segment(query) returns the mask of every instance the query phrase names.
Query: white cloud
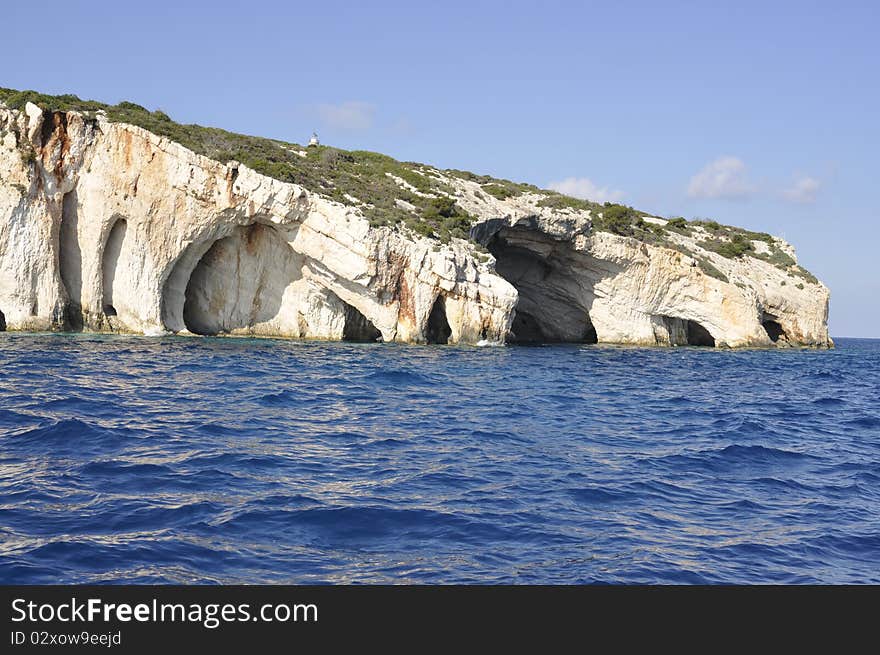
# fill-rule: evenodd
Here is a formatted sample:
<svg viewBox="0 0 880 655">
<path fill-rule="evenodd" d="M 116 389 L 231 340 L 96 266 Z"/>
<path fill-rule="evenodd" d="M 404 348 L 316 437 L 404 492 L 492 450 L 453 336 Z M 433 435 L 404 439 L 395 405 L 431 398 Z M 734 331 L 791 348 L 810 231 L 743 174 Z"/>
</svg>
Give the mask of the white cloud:
<svg viewBox="0 0 880 655">
<path fill-rule="evenodd" d="M 375 106 L 367 102 L 355 101 L 349 101 L 338 104 L 322 104 L 317 107 L 318 116 L 327 127 L 346 130 L 366 130 L 373 126 L 376 110 Z"/>
<path fill-rule="evenodd" d="M 414 135 L 417 131 L 415 124 L 411 120 L 406 117 L 398 117 L 389 127 L 390 132 L 396 136 L 407 137 Z"/>
<path fill-rule="evenodd" d="M 738 158 L 730 156 L 723 156 L 709 163 L 691 179 L 687 192 L 689 197 L 700 198 L 743 198 L 753 194 L 758 189 L 748 178 L 746 164 Z"/>
<path fill-rule="evenodd" d="M 782 191 L 783 197 L 792 202 L 803 204 L 809 204 L 815 202 L 817 194 L 821 186 L 820 181 L 814 177 L 806 176 L 798 176 L 791 186 Z"/>
<path fill-rule="evenodd" d="M 623 192 L 616 190 L 610 190 L 606 187 L 599 187 L 589 179 L 584 177 L 580 178 L 570 177 L 563 180 L 549 183 L 548 188 L 570 196 L 588 200 L 599 203 L 620 201 L 624 196 Z"/>
</svg>

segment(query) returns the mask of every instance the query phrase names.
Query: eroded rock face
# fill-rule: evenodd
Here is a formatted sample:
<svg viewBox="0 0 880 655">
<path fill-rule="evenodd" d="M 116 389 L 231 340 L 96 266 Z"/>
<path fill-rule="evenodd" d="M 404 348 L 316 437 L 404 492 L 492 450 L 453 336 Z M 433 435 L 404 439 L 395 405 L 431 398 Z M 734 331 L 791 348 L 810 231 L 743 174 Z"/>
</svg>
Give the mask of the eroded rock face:
<svg viewBox="0 0 880 655">
<path fill-rule="evenodd" d="M 427 342 L 430 316 L 439 298 L 449 330 L 448 343 L 504 342 L 517 295 L 512 286 L 475 258 L 473 248 L 461 241 L 441 247 L 427 238 L 406 237 L 388 228 L 371 228 L 360 212 L 233 163 L 224 164 L 201 157 L 177 144 L 133 126 L 84 119 L 79 113 L 46 114 L 30 104 L 26 113 L 0 108 L 0 129 L 4 135 L 0 152 L 0 307 L 8 330 L 75 329 L 145 333 L 243 334 L 308 338 Z"/>
<path fill-rule="evenodd" d="M 651 246 L 629 238 L 603 232 L 587 234 L 575 229 L 569 235 L 549 234 L 511 219 L 474 232 L 497 258 L 497 271 L 518 289 L 519 301 L 512 325 L 511 340 L 617 343 L 641 345 L 684 345 L 729 347 L 802 345 L 827 348 L 832 345 L 827 330 L 828 290 L 822 285 L 797 282 L 769 263 L 754 259 L 731 260 L 718 256 L 712 262 L 729 278 L 727 282 L 702 272 L 693 257 L 671 249 Z"/>
<path fill-rule="evenodd" d="M 592 229 L 590 213 L 542 208 L 538 193 L 502 200 L 482 194 L 479 184 L 435 172 L 456 193 L 456 202 L 478 219 L 471 234 L 491 252 L 488 256 L 460 239 L 448 244 L 387 228 L 372 228 L 358 207 L 339 204 L 301 187 L 271 179 L 235 162 L 217 163 L 140 128 L 72 113 L 46 113 L 29 103 L 24 113 L 0 107 L 0 329 L 24 330 L 62 329 L 143 333 L 233 334 L 306 338 L 452 343 L 553 341 L 675 345 L 758 346 L 831 345 L 827 332 L 828 291 L 822 284 L 796 282 L 770 263 L 751 258 L 729 259 L 701 250 L 698 242 L 681 236 L 683 249 L 697 251 L 719 269 L 728 281 L 708 275 L 685 253 Z"/>
</svg>

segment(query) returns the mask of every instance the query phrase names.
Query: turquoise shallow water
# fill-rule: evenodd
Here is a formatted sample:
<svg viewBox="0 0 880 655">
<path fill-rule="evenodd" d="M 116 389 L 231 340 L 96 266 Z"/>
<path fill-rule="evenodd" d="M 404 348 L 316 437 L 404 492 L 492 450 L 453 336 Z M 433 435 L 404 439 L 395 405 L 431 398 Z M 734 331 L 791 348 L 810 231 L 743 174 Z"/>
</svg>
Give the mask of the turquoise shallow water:
<svg viewBox="0 0 880 655">
<path fill-rule="evenodd" d="M 2 333 L 0 339 L 0 581 L 6 583 L 97 582 L 276 582 L 551 583 L 880 582 L 880 340 L 840 340 L 836 351 L 717 351 L 697 348 L 647 349 L 583 346 L 466 348 L 194 338 L 150 338 Z"/>
</svg>

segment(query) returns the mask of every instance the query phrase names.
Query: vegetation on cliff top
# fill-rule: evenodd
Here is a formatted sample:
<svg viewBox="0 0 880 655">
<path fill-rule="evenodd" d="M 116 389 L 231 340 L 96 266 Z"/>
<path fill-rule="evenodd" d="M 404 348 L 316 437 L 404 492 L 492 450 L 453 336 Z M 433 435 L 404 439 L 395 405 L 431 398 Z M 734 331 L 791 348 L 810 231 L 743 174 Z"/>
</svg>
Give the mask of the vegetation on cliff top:
<svg viewBox="0 0 880 655">
<path fill-rule="evenodd" d="M 297 144 L 233 133 L 218 128 L 179 124 L 162 111 L 150 111 L 136 103 L 122 102 L 114 106 L 69 95 L 50 96 L 31 91 L 0 90 L 0 101 L 14 109 L 23 109 L 27 101 L 51 111 L 79 111 L 89 115 L 102 110 L 110 121 L 135 125 L 175 141 L 197 153 L 222 162 L 234 160 L 270 177 L 299 185 L 345 204 L 358 204 L 373 226 L 405 224 L 417 233 L 447 241 L 452 237 L 467 239 L 472 218 L 449 198 L 452 189 L 430 173 L 431 168 L 415 163 L 403 163 L 383 154 L 365 151 L 349 151 L 323 146 L 305 148 Z M 407 184 L 404 189 L 395 178 Z"/>
<path fill-rule="evenodd" d="M 95 112 L 103 111 L 109 121 L 135 125 L 175 141 L 197 153 L 222 162 L 235 160 L 263 174 L 285 182 L 295 183 L 344 204 L 359 206 L 374 227 L 405 225 L 416 233 L 446 242 L 452 237 L 467 239 L 474 219 L 456 203 L 454 189 L 435 173 L 436 169 L 419 163 L 398 161 L 383 154 L 366 151 L 348 151 L 326 146 L 308 147 L 276 140 L 233 133 L 217 128 L 177 123 L 161 110 L 151 111 L 137 104 L 125 101 L 112 105 L 68 95 L 51 96 L 35 92 L 0 88 L 0 102 L 13 109 L 23 109 L 28 101 L 48 111 L 78 111 L 93 117 Z M 442 171 L 445 176 L 478 183 L 482 193 L 503 200 L 529 193 L 544 195 L 536 205 L 553 209 L 590 211 L 594 229 L 636 238 L 645 242 L 672 248 L 694 257 L 705 272 L 720 279 L 727 279 L 707 258 L 696 255 L 675 239 L 675 233 L 696 238 L 701 247 L 730 259 L 747 256 L 764 260 L 783 270 L 812 282 L 817 280 L 783 251 L 769 234 L 754 232 L 712 221 L 688 221 L 680 217 L 671 219 L 665 225 L 643 220 L 650 215 L 621 204 L 591 202 L 530 185 L 454 169 Z M 765 242 L 768 246 L 757 253 L 754 241 Z"/>
</svg>

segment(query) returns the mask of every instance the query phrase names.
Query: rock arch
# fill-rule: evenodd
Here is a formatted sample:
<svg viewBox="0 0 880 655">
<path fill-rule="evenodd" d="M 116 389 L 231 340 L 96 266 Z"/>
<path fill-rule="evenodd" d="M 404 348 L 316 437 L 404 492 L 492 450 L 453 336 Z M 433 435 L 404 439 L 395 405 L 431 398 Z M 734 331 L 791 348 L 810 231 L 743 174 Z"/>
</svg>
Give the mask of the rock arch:
<svg viewBox="0 0 880 655">
<path fill-rule="evenodd" d="M 516 309 L 512 323 L 508 341 L 513 344 L 566 343 L 575 343 L 594 344 L 598 343 L 597 331 L 593 325 L 588 312 L 573 312 L 568 321 L 567 336 L 561 337 L 552 325 L 548 325 L 546 319 L 540 319 L 524 310 Z"/>
<path fill-rule="evenodd" d="M 772 343 L 777 344 L 788 344 L 788 337 L 785 331 L 775 316 L 765 314 L 762 318 L 762 325 Z"/>
<path fill-rule="evenodd" d="M 4 313 L 0 310 L 0 332 L 6 331 L 7 327 L 6 321 Z"/>
<path fill-rule="evenodd" d="M 710 331 L 697 321 L 673 316 L 656 316 L 654 320 L 654 327 L 655 339 L 658 345 L 715 347 L 716 343 L 714 338 Z"/>
<path fill-rule="evenodd" d="M 697 322 L 692 320 L 687 320 L 687 344 L 693 346 L 715 347 L 715 340 L 711 333 L 704 326 Z"/>
<path fill-rule="evenodd" d="M 120 257 L 127 232 L 127 221 L 123 218 L 118 218 L 113 225 L 106 240 L 102 256 L 102 311 L 107 316 L 116 316 L 117 312 L 114 303 L 118 296 L 119 286 L 116 282 L 116 275 Z"/>
<path fill-rule="evenodd" d="M 187 330 L 183 316 L 186 299 L 186 291 L 195 270 L 206 254 L 217 242 L 246 228 L 241 226 L 224 224 L 206 228 L 203 232 L 190 236 L 188 245 L 166 266 L 160 279 L 161 288 L 160 301 L 160 316 L 163 327 L 173 333 Z"/>
<path fill-rule="evenodd" d="M 285 291 L 292 281 L 300 276 L 302 257 L 296 254 L 272 226 L 256 223 L 249 226 L 236 228 L 231 235 L 217 239 L 208 245 L 193 266 L 185 285 L 181 317 L 184 327 L 195 334 L 210 335 L 249 329 L 278 317 L 283 302 Z M 188 267 L 194 257 L 190 252 L 182 265 Z"/>
<path fill-rule="evenodd" d="M 427 344 L 447 344 L 452 333 L 446 316 L 445 299 L 442 294 L 435 299 L 428 317 L 425 335 Z"/>
<path fill-rule="evenodd" d="M 162 323 L 165 329 L 175 332 L 184 331 L 186 327 L 183 317 L 183 313 L 186 299 L 185 293 L 193 271 L 207 251 L 211 248 L 215 240 L 211 240 L 190 244 L 184 250 L 170 266 L 170 271 L 162 283 L 161 302 L 160 310 Z"/>
<path fill-rule="evenodd" d="M 59 234 L 59 244 L 58 251 L 60 278 L 68 299 L 65 312 L 65 327 L 70 330 L 81 331 L 84 325 L 82 302 L 82 254 L 79 242 L 79 223 L 77 194 L 75 190 L 65 194 L 62 201 L 62 210 Z"/>
<path fill-rule="evenodd" d="M 350 304 L 340 301 L 344 303 L 345 311 L 345 319 L 342 336 L 342 341 L 361 342 L 375 342 L 381 340 L 381 333 L 367 317 Z"/>
<path fill-rule="evenodd" d="M 571 266 L 560 258 L 564 256 L 551 241 L 546 242 L 527 231 L 504 229 L 495 234 L 488 243 L 488 248 L 496 258 L 496 271 L 518 290 L 518 300 L 508 339 L 509 343 L 545 343 L 549 342 L 586 343 L 597 343 L 598 335 L 589 314 L 589 307 L 592 303 L 591 289 L 586 289 L 571 274 Z M 529 238 L 538 238 L 534 243 Z"/>
</svg>

